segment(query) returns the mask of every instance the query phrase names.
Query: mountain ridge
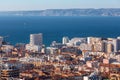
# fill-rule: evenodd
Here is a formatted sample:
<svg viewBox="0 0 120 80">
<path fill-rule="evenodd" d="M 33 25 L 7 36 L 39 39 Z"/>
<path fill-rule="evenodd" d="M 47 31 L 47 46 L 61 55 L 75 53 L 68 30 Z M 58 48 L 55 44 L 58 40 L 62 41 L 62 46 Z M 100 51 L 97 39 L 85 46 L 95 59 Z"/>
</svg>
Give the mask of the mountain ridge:
<svg viewBox="0 0 120 80">
<path fill-rule="evenodd" d="M 9 16 L 9 15 L 16 16 L 120 16 L 120 8 L 103 8 L 97 9 L 91 8 L 81 9 L 83 8 L 79 9 L 80 8 L 76 9 L 53 9 L 39 10 L 24 11 L 0 11 L 0 15 L 4 15 Z"/>
</svg>

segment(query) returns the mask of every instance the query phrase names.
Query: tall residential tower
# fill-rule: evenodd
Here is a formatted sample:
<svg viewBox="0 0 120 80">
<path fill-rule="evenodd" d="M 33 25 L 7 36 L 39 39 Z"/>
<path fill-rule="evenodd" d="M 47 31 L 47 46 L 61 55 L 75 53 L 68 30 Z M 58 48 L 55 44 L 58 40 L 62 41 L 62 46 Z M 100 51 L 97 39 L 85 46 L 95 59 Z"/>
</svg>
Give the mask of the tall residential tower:
<svg viewBox="0 0 120 80">
<path fill-rule="evenodd" d="M 38 33 L 40 34 L 31 34 L 30 37 L 30 44 L 33 45 L 37 45 L 42 46 L 42 33 Z"/>
<path fill-rule="evenodd" d="M 63 37 L 62 41 L 62 45 L 63 44 L 69 43 L 69 38 L 67 37 Z"/>
<path fill-rule="evenodd" d="M 43 44 L 42 41 L 43 41 L 42 37 L 42 33 L 38 33 L 40 34 L 30 34 L 30 43 L 26 45 L 26 50 L 36 52 L 40 52 Z"/>
</svg>

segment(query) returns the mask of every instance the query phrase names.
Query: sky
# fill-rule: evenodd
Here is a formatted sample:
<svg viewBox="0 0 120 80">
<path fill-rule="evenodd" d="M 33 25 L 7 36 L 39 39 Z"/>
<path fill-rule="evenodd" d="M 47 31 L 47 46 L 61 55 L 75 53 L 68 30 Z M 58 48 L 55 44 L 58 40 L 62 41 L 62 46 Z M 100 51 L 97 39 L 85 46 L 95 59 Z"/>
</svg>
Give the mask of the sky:
<svg viewBox="0 0 120 80">
<path fill-rule="evenodd" d="M 77 8 L 120 8 L 120 0 L 0 0 L 0 11 L 13 11 L 28 10 L 37 10 L 52 9 L 62 9 Z"/>
</svg>

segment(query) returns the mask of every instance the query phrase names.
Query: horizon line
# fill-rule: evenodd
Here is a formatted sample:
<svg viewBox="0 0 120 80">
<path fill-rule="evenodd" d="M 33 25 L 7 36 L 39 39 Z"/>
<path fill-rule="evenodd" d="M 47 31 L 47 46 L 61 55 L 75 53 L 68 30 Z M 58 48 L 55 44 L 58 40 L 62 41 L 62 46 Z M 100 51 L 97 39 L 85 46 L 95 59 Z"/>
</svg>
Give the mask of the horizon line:
<svg viewBox="0 0 120 80">
<path fill-rule="evenodd" d="M 0 10 L 0 12 L 9 12 L 12 11 L 10 12 L 15 11 L 39 11 L 52 10 L 61 10 L 74 9 L 120 9 L 120 8 L 57 8 L 51 9 L 53 8 L 49 9 L 38 9 L 34 10 L 36 9 L 30 10 Z"/>
</svg>

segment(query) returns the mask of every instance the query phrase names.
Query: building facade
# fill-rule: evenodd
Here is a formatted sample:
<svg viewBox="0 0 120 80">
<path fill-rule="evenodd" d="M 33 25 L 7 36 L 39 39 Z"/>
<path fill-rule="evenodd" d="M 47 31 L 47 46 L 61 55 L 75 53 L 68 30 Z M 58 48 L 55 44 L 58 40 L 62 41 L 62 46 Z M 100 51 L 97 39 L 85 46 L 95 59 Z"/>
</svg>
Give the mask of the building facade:
<svg viewBox="0 0 120 80">
<path fill-rule="evenodd" d="M 31 34 L 30 37 L 30 43 L 26 45 L 26 50 L 34 52 L 40 52 L 43 44 L 42 40 L 43 42 L 42 33 L 38 33 L 40 34 Z"/>
<path fill-rule="evenodd" d="M 69 38 L 67 37 L 63 37 L 62 41 L 62 45 L 63 44 L 69 43 Z"/>
</svg>

